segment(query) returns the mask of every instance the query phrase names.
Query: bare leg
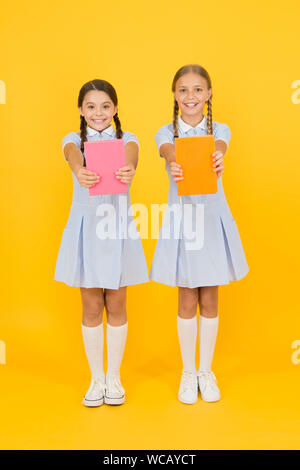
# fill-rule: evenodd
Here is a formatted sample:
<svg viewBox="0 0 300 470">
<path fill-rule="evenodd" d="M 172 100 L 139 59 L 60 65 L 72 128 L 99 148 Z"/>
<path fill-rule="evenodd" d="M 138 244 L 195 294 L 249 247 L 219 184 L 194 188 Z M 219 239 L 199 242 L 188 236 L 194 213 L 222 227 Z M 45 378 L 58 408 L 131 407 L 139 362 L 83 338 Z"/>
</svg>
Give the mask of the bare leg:
<svg viewBox="0 0 300 470">
<path fill-rule="evenodd" d="M 104 304 L 104 296 L 103 289 L 99 288 L 80 288 L 82 301 L 82 324 L 90 327 L 94 327 L 102 323 Z"/>
<path fill-rule="evenodd" d="M 209 318 L 215 318 L 218 314 L 218 286 L 204 286 L 199 288 L 199 301 L 200 315 Z"/>
<path fill-rule="evenodd" d="M 122 287 L 117 290 L 105 289 L 104 295 L 106 311 L 107 315 L 107 322 L 112 326 L 121 326 L 127 322 L 126 305 L 126 287 Z"/>
<path fill-rule="evenodd" d="M 181 318 L 188 319 L 192 318 L 196 315 L 197 311 L 197 306 L 199 299 L 199 293 L 198 288 L 189 289 L 191 288 L 178 287 L 178 314 Z"/>
</svg>

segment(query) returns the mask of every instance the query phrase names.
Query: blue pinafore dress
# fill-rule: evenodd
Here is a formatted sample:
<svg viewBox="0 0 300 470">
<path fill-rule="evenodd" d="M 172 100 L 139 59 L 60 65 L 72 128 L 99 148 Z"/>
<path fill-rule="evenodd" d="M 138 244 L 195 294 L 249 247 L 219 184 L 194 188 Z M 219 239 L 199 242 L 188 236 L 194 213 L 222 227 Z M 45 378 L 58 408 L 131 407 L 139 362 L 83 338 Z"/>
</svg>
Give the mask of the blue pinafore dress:
<svg viewBox="0 0 300 470">
<path fill-rule="evenodd" d="M 124 286 L 144 283 L 149 281 L 147 265 L 139 233 L 134 220 L 130 212 L 131 202 L 128 184 L 128 193 L 107 195 L 89 196 L 89 189 L 80 185 L 76 177 L 72 171 L 73 185 L 73 197 L 69 215 L 62 237 L 56 264 L 54 279 L 73 287 L 117 289 Z M 115 131 L 112 125 L 100 133 L 87 127 L 87 141 L 105 140 L 117 138 Z M 66 143 L 73 142 L 80 148 L 81 141 L 79 133 L 72 132 L 63 138 L 63 148 Z M 115 227 L 114 233 L 106 238 L 102 224 L 102 235 L 99 236 L 100 223 L 106 220 L 107 226 Z M 139 145 L 137 137 L 132 133 L 123 131 L 124 144 L 130 141 L 134 141 Z M 111 221 L 113 217 L 113 225 L 109 225 Z M 108 207 L 109 211 L 101 210 Z M 127 232 L 130 226 L 130 234 Z"/>
<path fill-rule="evenodd" d="M 192 288 L 204 286 L 223 285 L 235 280 L 239 280 L 246 276 L 249 270 L 239 233 L 236 221 L 233 217 L 226 199 L 222 183 L 222 176 L 217 179 L 218 188 L 217 193 L 213 194 L 186 196 L 178 196 L 177 186 L 170 173 L 169 166 L 166 161 L 165 166 L 168 173 L 169 181 L 169 188 L 168 201 L 155 251 L 149 276 L 151 280 L 168 285 Z M 191 241 L 185 233 L 183 226 L 184 222 L 184 212 L 189 205 L 191 209 L 190 213 L 194 230 L 196 226 L 196 204 L 203 205 L 203 242 L 200 249 L 187 249 Z M 197 126 L 193 127 L 184 122 L 179 115 L 178 122 L 178 137 L 202 136 L 207 134 L 206 115 Z M 156 134 L 155 139 L 158 149 L 164 143 L 174 143 L 173 125 L 171 123 L 160 128 Z M 228 146 L 231 134 L 229 127 L 225 124 L 213 121 L 213 134 L 216 140 L 224 140 Z M 170 209 L 176 206 L 181 208 L 180 230 L 176 232 L 175 224 L 179 220 Z M 164 229 L 170 236 L 163 236 Z"/>
</svg>

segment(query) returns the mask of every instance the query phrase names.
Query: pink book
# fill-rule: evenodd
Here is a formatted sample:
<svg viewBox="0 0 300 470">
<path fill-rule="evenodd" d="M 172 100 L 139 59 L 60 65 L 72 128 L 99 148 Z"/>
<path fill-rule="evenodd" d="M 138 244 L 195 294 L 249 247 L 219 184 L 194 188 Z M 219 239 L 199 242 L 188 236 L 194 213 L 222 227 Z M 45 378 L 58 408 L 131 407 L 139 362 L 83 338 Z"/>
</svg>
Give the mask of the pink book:
<svg viewBox="0 0 300 470">
<path fill-rule="evenodd" d="M 126 165 L 124 140 L 120 139 L 112 139 L 110 140 L 105 140 L 84 142 L 84 149 L 87 169 L 95 172 L 101 177 L 99 182 L 89 189 L 89 196 L 95 195 L 115 194 L 128 192 L 128 185 L 119 181 L 116 177 L 115 172 Z"/>
</svg>

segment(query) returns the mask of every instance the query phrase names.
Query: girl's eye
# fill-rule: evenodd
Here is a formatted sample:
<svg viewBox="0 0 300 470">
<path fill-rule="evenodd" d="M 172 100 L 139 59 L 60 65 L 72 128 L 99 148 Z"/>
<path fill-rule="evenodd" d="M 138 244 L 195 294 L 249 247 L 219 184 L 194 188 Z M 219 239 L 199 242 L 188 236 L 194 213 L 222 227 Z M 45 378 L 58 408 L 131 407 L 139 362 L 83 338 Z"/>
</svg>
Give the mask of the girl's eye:
<svg viewBox="0 0 300 470">
<path fill-rule="evenodd" d="M 109 108 L 109 105 L 104 105 L 104 108 Z"/>
<path fill-rule="evenodd" d="M 202 89 L 200 88 L 196 88 L 196 91 L 202 91 Z M 180 89 L 179 92 L 184 91 L 186 90 L 184 89 Z"/>
<path fill-rule="evenodd" d="M 88 108 L 90 108 L 90 109 L 94 107 L 91 105 L 89 105 Z"/>
</svg>

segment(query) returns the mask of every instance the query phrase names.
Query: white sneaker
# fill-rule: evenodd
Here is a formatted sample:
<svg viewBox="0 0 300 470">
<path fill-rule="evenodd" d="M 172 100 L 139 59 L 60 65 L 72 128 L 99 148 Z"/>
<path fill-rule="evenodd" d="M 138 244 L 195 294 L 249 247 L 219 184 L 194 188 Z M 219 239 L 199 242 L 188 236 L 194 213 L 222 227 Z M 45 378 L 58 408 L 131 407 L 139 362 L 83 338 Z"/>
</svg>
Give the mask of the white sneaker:
<svg viewBox="0 0 300 470">
<path fill-rule="evenodd" d="M 119 405 L 124 403 L 125 401 L 125 391 L 121 384 L 120 378 L 121 377 L 112 375 L 113 376 L 107 375 L 106 378 L 106 389 L 104 399 L 104 403 L 112 405 Z"/>
<path fill-rule="evenodd" d="M 193 404 L 197 402 L 198 398 L 198 388 L 197 377 L 196 373 L 185 371 L 182 372 L 182 373 L 179 391 L 178 395 L 178 399 L 183 403 L 188 404 Z"/>
<path fill-rule="evenodd" d="M 105 384 L 104 382 L 101 378 L 91 379 L 91 383 L 89 388 L 83 399 L 82 404 L 89 407 L 96 407 L 102 405 L 104 400 L 105 388 Z"/>
<path fill-rule="evenodd" d="M 220 391 L 216 384 L 216 378 L 213 372 L 211 371 L 200 371 L 202 372 L 198 372 L 198 383 L 201 394 L 202 399 L 205 401 L 210 402 L 214 402 L 220 400 Z"/>
</svg>

